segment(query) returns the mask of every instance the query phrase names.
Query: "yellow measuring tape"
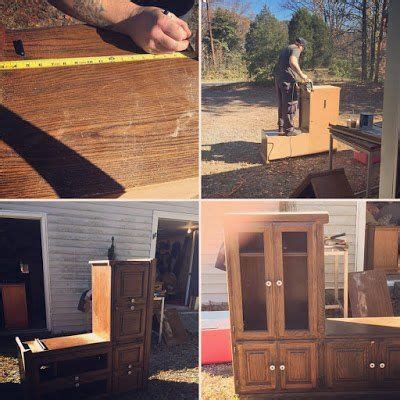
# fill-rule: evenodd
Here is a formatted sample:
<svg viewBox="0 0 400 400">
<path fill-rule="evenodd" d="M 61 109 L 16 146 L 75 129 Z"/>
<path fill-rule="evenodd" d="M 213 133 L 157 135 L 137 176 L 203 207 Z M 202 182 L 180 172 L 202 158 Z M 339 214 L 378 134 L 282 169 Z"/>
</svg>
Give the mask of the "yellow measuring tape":
<svg viewBox="0 0 400 400">
<path fill-rule="evenodd" d="M 127 62 L 171 59 L 194 58 L 194 54 L 175 52 L 177 53 L 159 54 L 135 54 L 111 56 L 82 57 L 70 58 L 44 59 L 21 60 L 11 61 L 0 61 L 0 70 L 8 70 L 31 69 L 43 68 L 66 67 L 89 65 L 96 65 L 103 64 Z"/>
</svg>

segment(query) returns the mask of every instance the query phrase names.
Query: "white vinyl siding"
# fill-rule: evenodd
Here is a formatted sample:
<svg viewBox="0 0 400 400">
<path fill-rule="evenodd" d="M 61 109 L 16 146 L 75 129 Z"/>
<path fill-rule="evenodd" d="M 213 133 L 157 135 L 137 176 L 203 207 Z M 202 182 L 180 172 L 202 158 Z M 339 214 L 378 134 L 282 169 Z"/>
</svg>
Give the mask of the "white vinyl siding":
<svg viewBox="0 0 400 400">
<path fill-rule="evenodd" d="M 291 202 L 293 211 L 302 211 L 306 212 L 317 211 L 327 211 L 329 214 L 329 223 L 324 226 L 324 235 L 330 235 L 339 234 L 345 232 L 347 240 L 349 244 L 349 272 L 356 272 L 356 254 L 357 232 L 357 201 L 333 201 L 335 200 L 322 201 L 318 200 L 306 201 L 297 200 L 296 202 Z M 333 288 L 333 262 L 334 258 L 331 256 L 325 256 L 325 282 L 326 288 Z M 340 256 L 339 263 L 339 286 L 343 288 L 342 260 L 344 259 Z"/>
<path fill-rule="evenodd" d="M 189 215 L 198 214 L 198 202 L 162 202 L 90 201 L 61 201 L 12 202 L 2 201 L 0 205 L 0 210 L 40 213 L 47 214 L 50 288 L 50 318 L 53 332 L 75 332 L 89 329 L 89 317 L 76 309 L 82 292 L 90 288 L 91 282 L 91 272 L 88 260 L 106 259 L 112 235 L 115 239 L 116 257 L 120 259 L 150 257 L 150 251 L 152 235 L 153 211 L 163 211 Z"/>
</svg>

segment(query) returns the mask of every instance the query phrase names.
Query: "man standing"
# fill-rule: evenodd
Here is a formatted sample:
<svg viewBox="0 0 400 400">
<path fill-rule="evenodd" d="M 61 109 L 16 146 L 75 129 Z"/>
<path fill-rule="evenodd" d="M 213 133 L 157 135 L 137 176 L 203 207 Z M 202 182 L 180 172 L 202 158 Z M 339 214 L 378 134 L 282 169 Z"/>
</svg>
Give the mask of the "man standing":
<svg viewBox="0 0 400 400">
<path fill-rule="evenodd" d="M 305 38 L 298 37 L 294 43 L 281 50 L 278 62 L 275 71 L 275 85 L 278 98 L 278 123 L 279 135 L 286 136 L 294 136 L 301 132 L 294 129 L 294 117 L 296 113 L 298 104 L 297 77 L 304 81 L 308 80 L 307 75 L 303 73 L 299 65 L 299 58 L 301 53 L 305 48 L 307 44 Z"/>
</svg>

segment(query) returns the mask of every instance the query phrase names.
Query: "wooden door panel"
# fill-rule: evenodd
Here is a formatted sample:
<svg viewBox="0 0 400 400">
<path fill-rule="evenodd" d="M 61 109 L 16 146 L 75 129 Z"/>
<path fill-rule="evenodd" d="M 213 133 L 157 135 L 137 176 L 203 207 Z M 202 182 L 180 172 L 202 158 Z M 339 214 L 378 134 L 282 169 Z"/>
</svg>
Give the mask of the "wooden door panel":
<svg viewBox="0 0 400 400">
<path fill-rule="evenodd" d="M 279 374 L 282 389 L 306 389 L 315 388 L 317 385 L 318 359 L 317 352 L 317 343 L 302 342 L 297 343 L 279 343 L 279 365 L 277 365 L 277 370 Z"/>
<path fill-rule="evenodd" d="M 380 347 L 380 357 L 377 361 L 377 366 L 378 382 L 386 386 L 400 386 L 400 340 L 392 339 L 390 340 L 382 340 Z"/>
<path fill-rule="evenodd" d="M 375 361 L 371 342 L 362 340 L 358 341 L 350 340 L 352 341 L 328 342 L 326 345 L 325 367 L 328 387 L 335 388 L 347 388 L 360 389 L 369 387 L 374 385 L 375 381 L 376 362 Z M 372 362 L 375 368 L 369 367 Z"/>
<path fill-rule="evenodd" d="M 318 282 L 316 278 L 316 259 L 315 226 L 308 224 L 290 224 L 280 223 L 273 226 L 273 238 L 276 251 L 275 291 L 277 299 L 277 335 L 282 338 L 313 338 L 318 336 L 317 318 L 318 312 Z"/>
<path fill-rule="evenodd" d="M 113 379 L 113 393 L 122 393 L 130 391 L 139 389 L 143 387 L 143 377 L 141 369 L 134 369 L 132 370 L 121 371 L 114 374 Z"/>
<path fill-rule="evenodd" d="M 134 368 L 135 367 L 139 367 L 142 365 L 144 357 L 144 346 L 142 342 L 137 344 L 131 344 L 119 346 L 115 348 L 114 353 L 114 370 L 120 370 L 122 371 Z"/>
<path fill-rule="evenodd" d="M 239 376 L 239 386 L 241 391 L 251 393 L 262 392 L 276 389 L 277 370 L 276 372 L 276 344 L 254 343 L 237 344 L 238 362 L 239 370 L 237 376 Z"/>
<path fill-rule="evenodd" d="M 115 330 L 114 328 L 115 336 L 115 340 L 120 342 L 144 337 L 146 317 L 146 310 L 145 306 L 136 306 L 117 307 L 115 314 Z"/>
<path fill-rule="evenodd" d="M 230 297 L 231 307 L 232 328 L 236 339 L 251 340 L 267 339 L 275 338 L 275 311 L 274 289 L 271 285 L 267 286 L 267 282 L 273 282 L 274 264 L 271 225 L 253 227 L 249 230 L 226 232 L 226 242 L 228 273 L 229 284 L 231 288 L 230 292 L 236 295 Z M 259 247 L 256 251 L 251 245 L 252 241 L 256 242 Z M 248 234 L 248 243 L 244 238 Z"/>
<path fill-rule="evenodd" d="M 125 267 L 126 266 L 118 268 L 117 272 L 116 283 L 116 302 L 120 304 L 127 303 L 138 304 L 146 302 L 148 287 L 148 280 L 149 270 L 148 266 L 135 266 Z"/>
</svg>

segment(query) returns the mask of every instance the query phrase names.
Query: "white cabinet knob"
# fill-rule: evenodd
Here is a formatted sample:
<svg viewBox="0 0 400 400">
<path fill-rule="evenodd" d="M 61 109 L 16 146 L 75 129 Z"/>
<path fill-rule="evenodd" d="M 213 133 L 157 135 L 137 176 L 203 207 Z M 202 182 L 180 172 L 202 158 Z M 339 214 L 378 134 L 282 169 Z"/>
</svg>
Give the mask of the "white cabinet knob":
<svg viewBox="0 0 400 400">
<path fill-rule="evenodd" d="M 375 368 L 375 363 L 370 363 L 369 366 L 372 370 L 373 369 Z"/>
<path fill-rule="evenodd" d="M 279 367 L 281 371 L 284 371 L 285 369 L 285 365 L 280 365 L 280 367 Z"/>
<path fill-rule="evenodd" d="M 133 310 L 135 309 L 135 306 L 131 306 L 130 309 Z"/>
<path fill-rule="evenodd" d="M 271 371 L 275 371 L 275 367 L 276 369 L 275 365 L 270 365 L 269 368 Z"/>
<path fill-rule="evenodd" d="M 130 370 L 132 368 L 132 364 L 129 364 L 128 367 Z"/>
<path fill-rule="evenodd" d="M 79 381 L 79 376 L 75 376 L 75 378 L 74 378 L 76 382 Z"/>
<path fill-rule="evenodd" d="M 281 280 L 277 280 L 276 283 L 276 285 L 280 287 L 281 285 L 282 287 L 283 283 Z"/>
<path fill-rule="evenodd" d="M 75 386 L 77 388 L 81 385 L 78 383 L 76 383 Z"/>
<path fill-rule="evenodd" d="M 382 369 L 386 368 L 385 367 L 385 362 L 384 364 L 383 362 L 379 364 L 379 367 Z"/>
<path fill-rule="evenodd" d="M 128 375 L 131 375 L 132 373 L 133 372 L 129 370 L 128 373 Z"/>
<path fill-rule="evenodd" d="M 135 303 L 135 299 L 133 297 L 131 300 L 131 303 Z"/>
<path fill-rule="evenodd" d="M 272 286 L 272 282 L 270 281 L 266 281 L 266 283 L 265 283 L 267 287 L 271 287 Z"/>
</svg>

